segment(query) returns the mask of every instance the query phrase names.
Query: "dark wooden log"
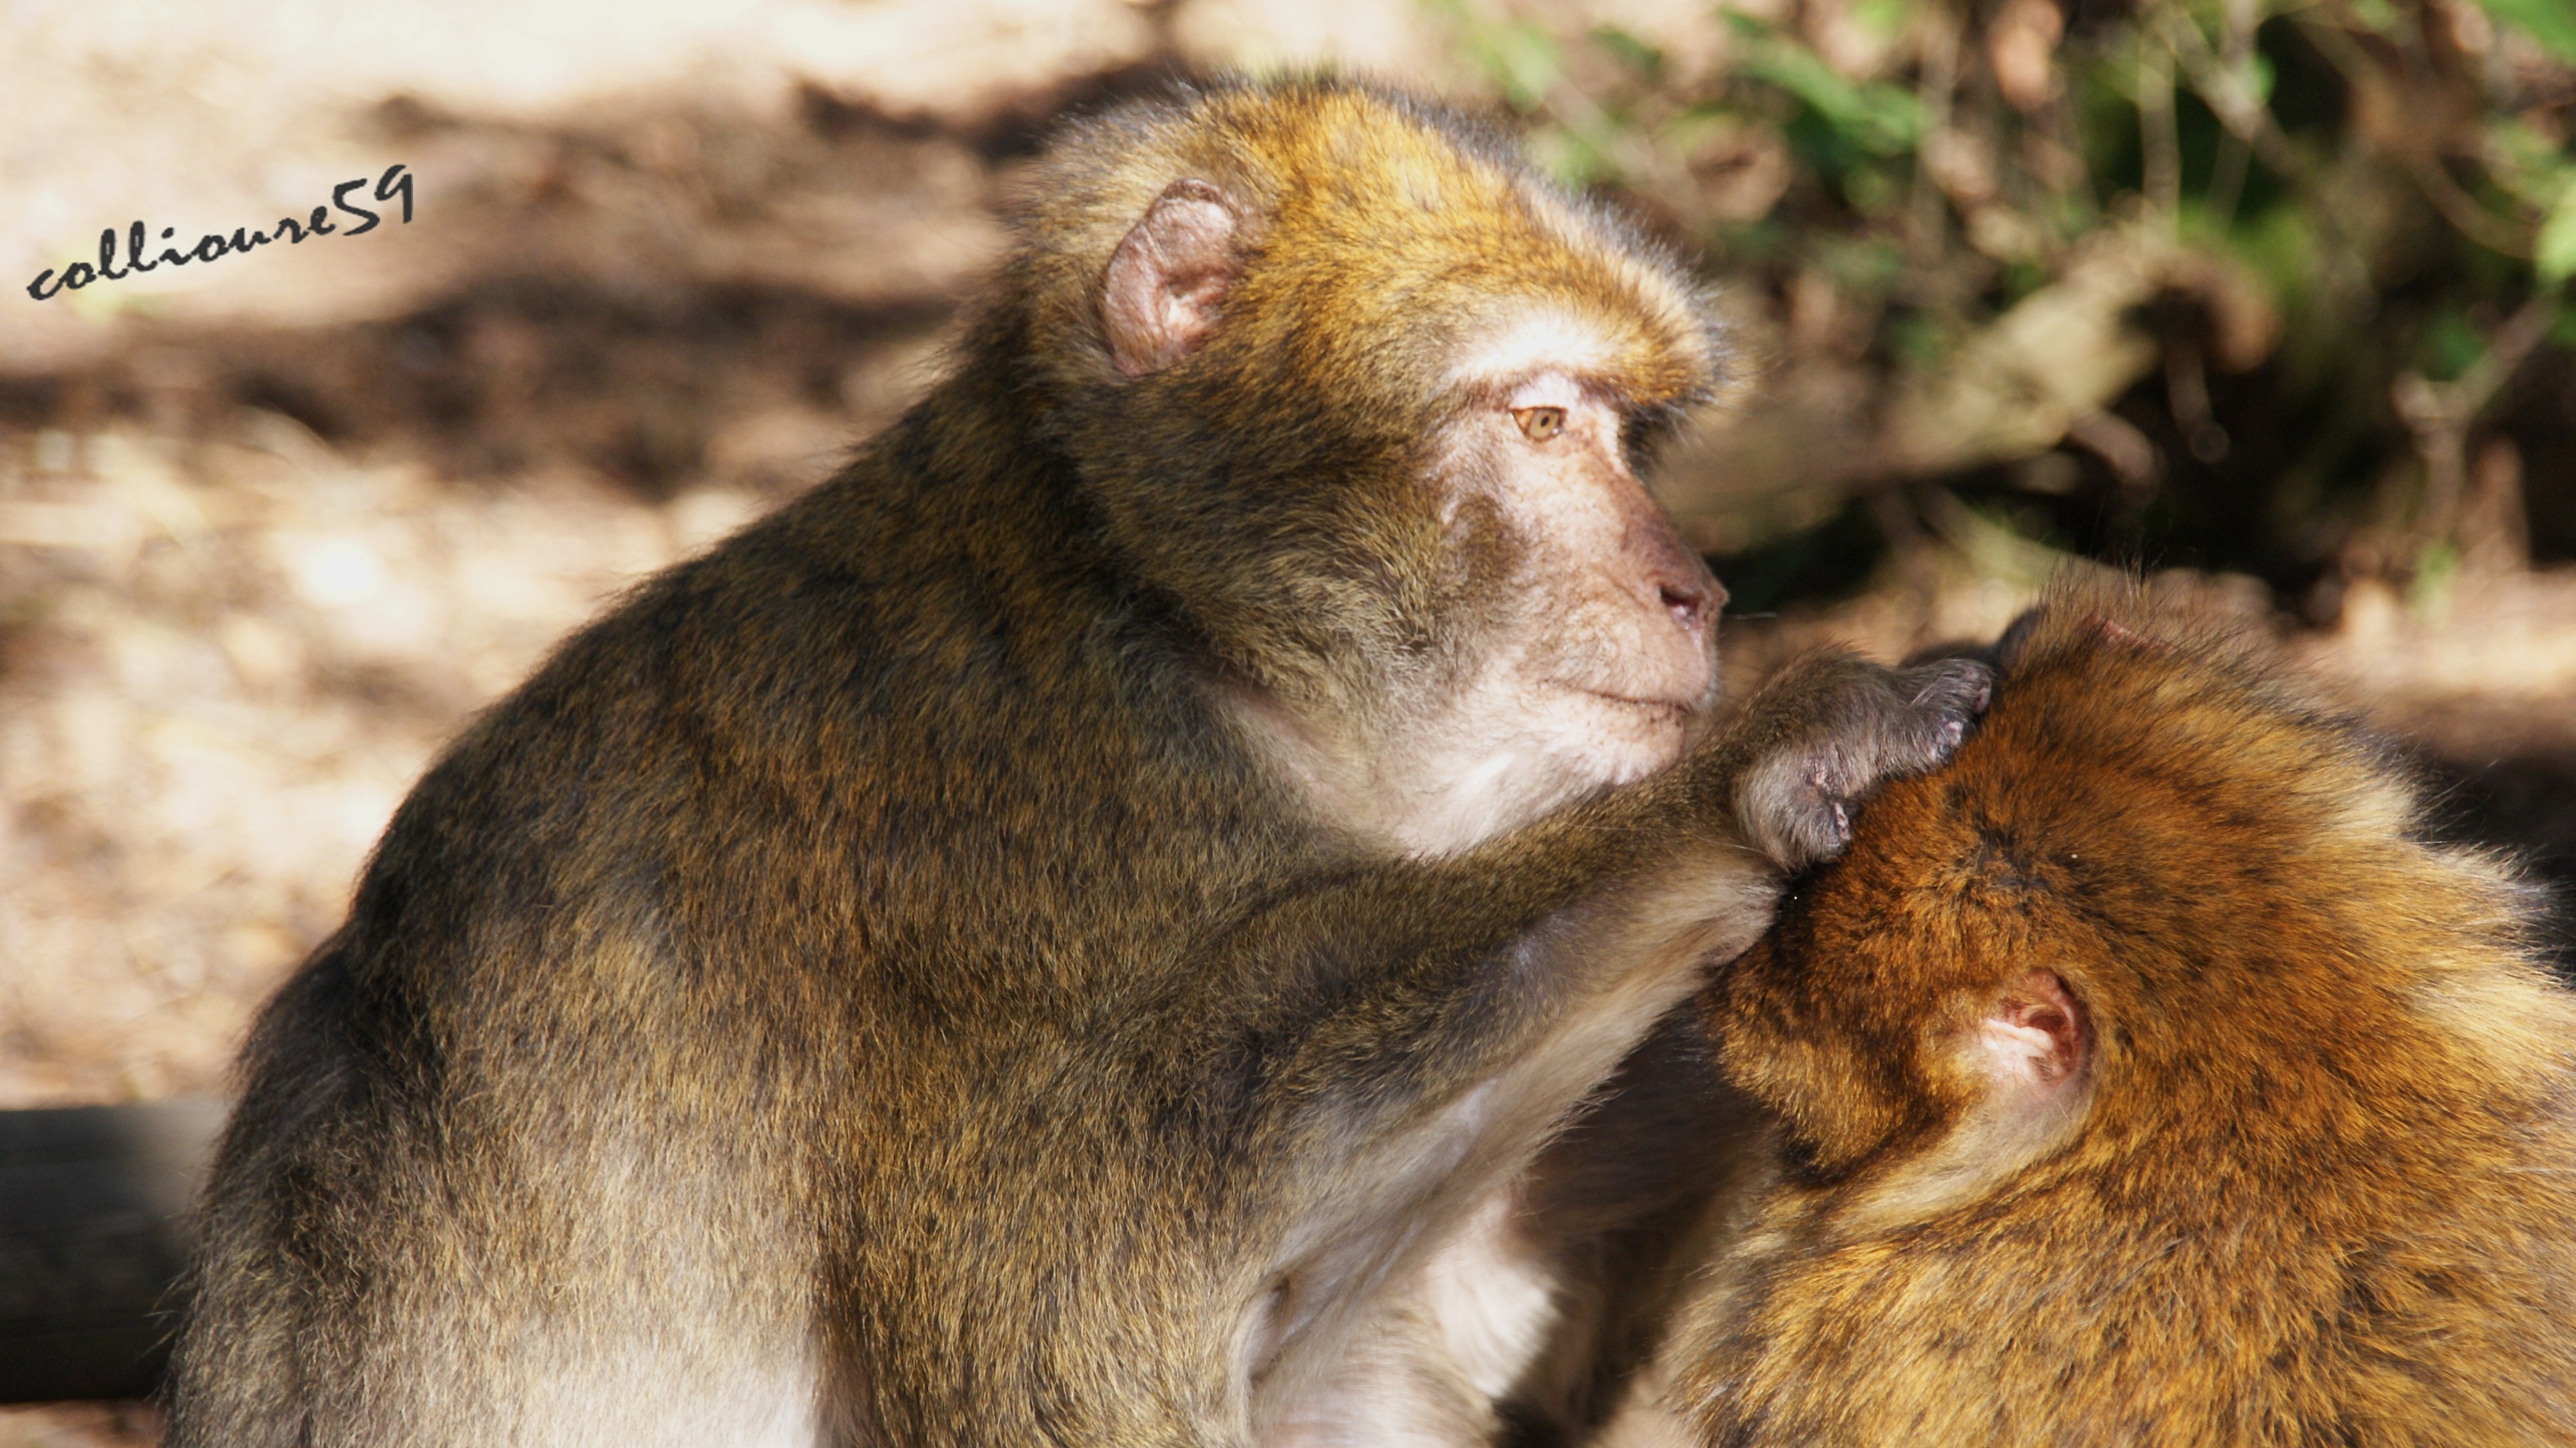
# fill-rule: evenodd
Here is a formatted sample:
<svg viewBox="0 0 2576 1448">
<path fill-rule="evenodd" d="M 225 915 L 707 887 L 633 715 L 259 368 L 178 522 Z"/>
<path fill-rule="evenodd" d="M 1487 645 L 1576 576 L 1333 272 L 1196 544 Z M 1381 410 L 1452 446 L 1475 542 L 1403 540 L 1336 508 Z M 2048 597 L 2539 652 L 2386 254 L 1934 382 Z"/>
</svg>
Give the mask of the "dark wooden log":
<svg viewBox="0 0 2576 1448">
<path fill-rule="evenodd" d="M 226 1108 L 220 1101 L 182 1101 L 127 1106 L 0 1112 L 0 1403 L 141 1398 L 152 1393 L 164 1366 L 172 1324 L 170 1291 L 187 1257 L 186 1214 L 198 1189 Z"/>
</svg>

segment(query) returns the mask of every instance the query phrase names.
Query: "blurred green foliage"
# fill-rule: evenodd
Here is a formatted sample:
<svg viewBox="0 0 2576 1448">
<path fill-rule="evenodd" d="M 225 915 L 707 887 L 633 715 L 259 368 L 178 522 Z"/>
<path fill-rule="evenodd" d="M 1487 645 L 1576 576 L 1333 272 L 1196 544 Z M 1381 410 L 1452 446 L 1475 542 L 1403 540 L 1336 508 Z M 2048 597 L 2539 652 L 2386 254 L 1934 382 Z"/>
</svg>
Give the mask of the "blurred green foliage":
<svg viewBox="0 0 2576 1448">
<path fill-rule="evenodd" d="M 1744 0 L 1705 11 L 1704 30 L 1605 27 L 1500 0 L 1436 0 L 1500 99 L 1527 121 L 1535 155 L 1570 182 L 1614 193 L 1653 227 L 1708 255 L 1759 372 L 1732 445 L 1708 477 L 1680 482 L 1675 506 L 1713 548 L 1818 557 L 1853 543 L 1856 517 L 1891 539 L 1963 496 L 2006 524 L 2099 555 L 2248 569 L 2331 614 L 2339 589 L 2362 575 L 2419 585 L 2460 571 L 2576 558 L 2576 314 L 2565 294 L 2576 265 L 2576 3 L 2557 0 Z"/>
</svg>

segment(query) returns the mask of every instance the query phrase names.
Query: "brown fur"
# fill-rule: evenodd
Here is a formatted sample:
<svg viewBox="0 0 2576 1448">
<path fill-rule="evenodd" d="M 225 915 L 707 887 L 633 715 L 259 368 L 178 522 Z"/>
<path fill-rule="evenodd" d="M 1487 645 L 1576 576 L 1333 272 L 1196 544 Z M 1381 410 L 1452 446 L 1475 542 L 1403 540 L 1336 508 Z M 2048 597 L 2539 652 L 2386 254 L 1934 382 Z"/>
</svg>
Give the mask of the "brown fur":
<svg viewBox="0 0 2576 1448">
<path fill-rule="evenodd" d="M 1474 1276 L 1477 1237 L 1544 1140 L 1666 1010 L 1766 923 L 1780 871 L 1837 848 L 1844 800 L 1955 745 L 1984 674 L 1811 659 L 1721 728 L 1710 715 L 1713 586 L 1627 470 L 1713 376 L 1711 329 L 1685 276 L 1470 128 L 1416 103 L 1332 82 L 1283 82 L 1114 111 L 1054 147 L 1018 219 L 1023 244 L 943 383 L 827 486 L 635 592 L 460 738 L 396 814 L 342 927 L 263 1013 L 204 1212 L 205 1251 L 173 1375 L 171 1445 L 1200 1444 L 1321 1438 L 1447 1402 L 1443 1433 L 1477 1433 L 1490 1415 L 1444 1350 L 1431 1263 Z M 1505 666 L 1608 670 L 1549 706 L 1634 722 L 1633 749 L 1590 773 L 1536 750 L 1489 813 L 1464 786 L 1411 813 L 1374 802 L 1488 711 L 1535 707 Z M 1544 443 L 1513 430 L 1516 376 L 1459 375 L 1457 360 L 1534 308 L 1578 344 L 1535 354 L 1577 412 L 1619 423 Z M 1567 531 L 1515 521 L 1513 487 L 1553 480 Z"/>
<path fill-rule="evenodd" d="M 2126 586 L 2061 588 L 2008 646 L 1993 711 L 1945 769 L 1886 789 L 1843 858 L 1798 892 L 1771 934 L 1703 997 L 1730 1077 L 1782 1116 L 1779 1168 L 1669 1355 L 1667 1401 L 1707 1443 L 1731 1445 L 2495 1445 L 2576 1443 L 2576 1004 L 2524 955 L 2525 899 L 2495 861 L 2423 841 L 2408 786 L 2363 739 L 2315 703 L 2258 639 Z M 1982 1040 L 2024 1065 L 2057 1051 L 2078 1075 L 2054 1082 L 2043 1064 L 2012 1087 L 1979 1067 Z M 2037 972 L 2053 972 L 2076 1004 L 2072 1022 L 2048 1014 Z M 2042 1028 L 1980 1036 L 1992 1019 Z"/>
</svg>

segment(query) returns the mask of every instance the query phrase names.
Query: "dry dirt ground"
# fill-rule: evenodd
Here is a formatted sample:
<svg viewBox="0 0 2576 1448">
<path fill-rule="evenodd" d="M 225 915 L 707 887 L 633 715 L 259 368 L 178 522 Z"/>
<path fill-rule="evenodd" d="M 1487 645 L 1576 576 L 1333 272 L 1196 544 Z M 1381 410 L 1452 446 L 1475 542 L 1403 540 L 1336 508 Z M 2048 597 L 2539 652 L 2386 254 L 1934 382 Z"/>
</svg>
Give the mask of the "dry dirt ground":
<svg viewBox="0 0 2576 1448">
<path fill-rule="evenodd" d="M 220 1093 L 226 1062 L 255 1004 L 335 923 L 372 837 L 441 741 L 618 591 L 809 485 L 924 385 L 958 296 L 1001 245 L 994 212 L 1045 116 L 1195 68 L 1336 55 L 1438 85 L 1463 85 L 1431 12 L 1342 0 L 912 0 L 326 5 L 274 0 L 223 6 L 12 0 L 0 66 L 0 448 L 0 1108 Z M 2561 884 L 2576 874 L 2576 577 L 2505 572 L 2411 600 L 2365 591 L 2324 634 L 2280 625 L 2376 719 L 2424 755 L 2455 833 L 2512 843 Z M 1902 552 L 1858 599 L 1730 625 L 1730 670 L 1746 677 L 1805 641 L 1843 637 L 1886 655 L 2000 629 L 2052 561 L 2027 544 L 1967 532 Z M 91 254 L 98 228 L 143 218 L 189 237 L 327 204 L 335 184 L 399 163 L 416 179 L 416 219 L 33 302 L 18 289 L 39 270 Z M 148 1413 L 89 1408 L 0 1411 L 0 1448 L 148 1443 Z M 1604 2 L 1634 30 L 1683 32 L 1698 6 Z"/>
</svg>

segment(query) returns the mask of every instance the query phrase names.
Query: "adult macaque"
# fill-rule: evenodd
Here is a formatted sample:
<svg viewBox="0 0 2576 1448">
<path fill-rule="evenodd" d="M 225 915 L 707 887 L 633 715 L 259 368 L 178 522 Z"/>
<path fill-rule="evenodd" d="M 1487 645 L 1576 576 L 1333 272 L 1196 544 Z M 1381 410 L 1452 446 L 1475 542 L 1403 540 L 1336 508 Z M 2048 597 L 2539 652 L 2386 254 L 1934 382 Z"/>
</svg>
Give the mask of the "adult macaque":
<svg viewBox="0 0 2576 1448">
<path fill-rule="evenodd" d="M 1845 856 L 1784 905 L 1779 925 L 1703 997 L 1726 1073 L 1780 1116 L 1777 1172 L 1663 1359 L 1664 1393 L 1613 1436 L 1635 1444 L 1667 1413 L 1684 1440 L 1739 1448 L 1919 1445 L 2479 1445 L 2576 1443 L 2576 1003 L 2525 954 L 2529 904 L 2494 860 L 2424 842 L 2414 798 L 2381 756 L 2308 698 L 2261 642 L 2119 585 L 2062 589 L 2007 640 L 1993 711 L 1946 769 L 1884 791 Z"/>
<path fill-rule="evenodd" d="M 1451 118 L 1343 84 L 1292 82 L 1119 110 L 1064 136 L 1030 185 L 1017 251 L 942 383 L 829 485 L 639 590 L 458 740 L 395 816 L 344 925 L 261 1018 L 205 1212 L 205 1255 L 174 1368 L 171 1445 L 1215 1444 L 1483 1431 L 1476 1384 L 1509 1381 L 1541 1325 L 1471 1342 L 1425 1278 L 1473 1282 L 1513 1249 L 1490 1225 L 1537 1149 L 1655 1022 L 1768 922 L 1782 871 L 1839 849 L 1855 794 L 1948 754 L 1985 690 L 1981 665 L 1892 671 L 1822 656 L 1713 725 L 1715 586 L 1633 471 L 1713 378 L 1712 329 L 1687 276 Z M 1408 1343 L 1419 1371 L 1379 1373 L 1383 1340 Z"/>
</svg>

